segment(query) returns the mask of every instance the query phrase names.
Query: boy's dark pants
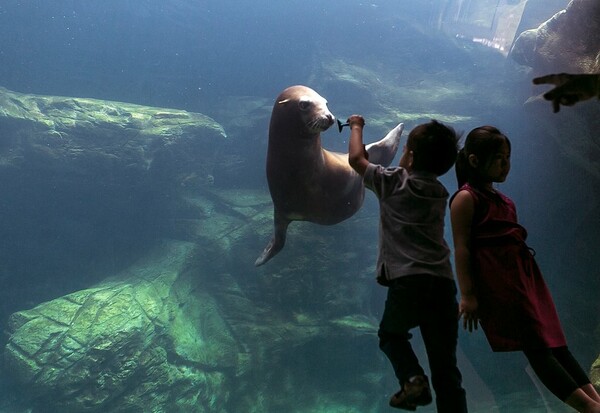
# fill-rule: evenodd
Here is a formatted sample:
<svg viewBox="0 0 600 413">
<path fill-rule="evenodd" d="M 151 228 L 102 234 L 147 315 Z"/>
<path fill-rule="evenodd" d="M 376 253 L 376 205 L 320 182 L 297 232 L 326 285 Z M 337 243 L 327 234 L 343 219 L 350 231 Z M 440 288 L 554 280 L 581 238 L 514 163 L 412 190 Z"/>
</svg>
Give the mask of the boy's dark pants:
<svg viewBox="0 0 600 413">
<path fill-rule="evenodd" d="M 412 336 L 408 330 L 419 326 L 426 350 L 430 367 L 432 385 L 435 391 L 437 409 L 438 413 L 467 413 L 465 392 L 461 385 L 462 377 L 457 365 L 456 352 L 458 333 L 458 307 L 456 299 L 456 286 L 453 280 L 430 275 L 413 275 L 399 278 L 391 281 L 379 330 L 379 345 L 390 361 L 401 385 L 414 375 L 425 375 L 409 341 Z"/>
</svg>

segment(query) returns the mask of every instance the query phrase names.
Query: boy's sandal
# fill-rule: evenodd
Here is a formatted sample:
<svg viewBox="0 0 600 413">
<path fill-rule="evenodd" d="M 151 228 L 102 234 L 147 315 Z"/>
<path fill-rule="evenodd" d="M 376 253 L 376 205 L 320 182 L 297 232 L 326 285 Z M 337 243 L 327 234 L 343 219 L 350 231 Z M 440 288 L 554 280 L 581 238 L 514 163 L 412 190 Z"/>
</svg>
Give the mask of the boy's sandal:
<svg viewBox="0 0 600 413">
<path fill-rule="evenodd" d="M 416 410 L 416 406 L 424 406 L 430 404 L 432 401 L 432 396 L 430 391 L 428 378 L 425 376 L 416 376 L 404 384 L 401 390 L 393 395 L 390 400 L 389 403 L 391 407 L 412 411 Z"/>
<path fill-rule="evenodd" d="M 412 401 L 410 401 L 405 392 L 402 390 L 396 393 L 391 397 L 388 404 L 392 407 L 409 411 L 416 411 L 417 405 Z"/>
</svg>

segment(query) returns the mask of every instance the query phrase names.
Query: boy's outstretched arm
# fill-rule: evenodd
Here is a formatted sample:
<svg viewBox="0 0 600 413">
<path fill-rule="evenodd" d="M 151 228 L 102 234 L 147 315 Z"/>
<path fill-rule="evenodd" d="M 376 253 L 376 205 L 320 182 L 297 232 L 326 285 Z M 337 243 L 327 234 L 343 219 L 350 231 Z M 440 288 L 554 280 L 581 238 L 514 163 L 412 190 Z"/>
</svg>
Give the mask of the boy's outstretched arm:
<svg viewBox="0 0 600 413">
<path fill-rule="evenodd" d="M 368 156 L 363 143 L 363 128 L 365 124 L 363 117 L 359 115 L 353 115 L 348 118 L 347 122 L 350 126 L 351 130 L 349 144 L 349 164 L 357 173 L 363 176 L 369 164 Z"/>
</svg>

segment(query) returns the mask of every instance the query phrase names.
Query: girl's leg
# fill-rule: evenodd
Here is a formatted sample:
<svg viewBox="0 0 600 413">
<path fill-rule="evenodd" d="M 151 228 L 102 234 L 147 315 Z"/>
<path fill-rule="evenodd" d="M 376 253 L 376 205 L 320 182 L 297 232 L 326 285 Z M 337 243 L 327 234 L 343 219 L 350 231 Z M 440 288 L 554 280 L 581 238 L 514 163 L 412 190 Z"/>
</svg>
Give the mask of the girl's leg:
<svg viewBox="0 0 600 413">
<path fill-rule="evenodd" d="M 527 350 L 524 352 L 536 374 L 547 388 L 558 398 L 581 413 L 600 413 L 600 404 L 582 388 L 591 385 L 587 376 L 565 346 L 559 349 L 549 349 Z"/>
<path fill-rule="evenodd" d="M 552 352 L 559 362 L 577 383 L 579 388 L 580 388 L 593 400 L 600 403 L 600 396 L 594 387 L 590 382 L 588 377 L 579 364 L 572 355 L 567 347 L 559 347 L 561 348 L 552 349 Z"/>
</svg>

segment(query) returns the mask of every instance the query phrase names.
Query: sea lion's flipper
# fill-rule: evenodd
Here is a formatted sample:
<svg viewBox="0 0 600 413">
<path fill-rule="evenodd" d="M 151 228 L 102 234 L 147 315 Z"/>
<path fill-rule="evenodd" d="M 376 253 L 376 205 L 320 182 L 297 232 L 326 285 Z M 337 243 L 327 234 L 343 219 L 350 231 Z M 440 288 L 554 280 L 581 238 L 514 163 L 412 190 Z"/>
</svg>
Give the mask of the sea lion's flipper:
<svg viewBox="0 0 600 413">
<path fill-rule="evenodd" d="M 389 166 L 396 155 L 398 148 L 399 148 L 400 138 L 404 128 L 404 124 L 400 123 L 394 128 L 381 140 L 367 145 L 366 149 L 369 155 L 369 162 L 385 166 Z"/>
<path fill-rule="evenodd" d="M 290 221 L 286 219 L 281 217 L 276 211 L 274 217 L 274 234 L 272 238 L 259 257 L 255 260 L 255 266 L 259 266 L 264 264 L 268 261 L 274 256 L 284 247 L 286 239 L 287 228 L 290 222 Z"/>
</svg>

